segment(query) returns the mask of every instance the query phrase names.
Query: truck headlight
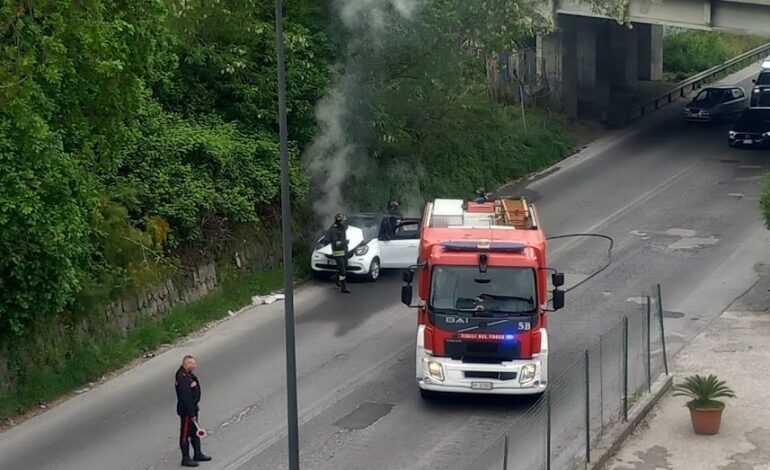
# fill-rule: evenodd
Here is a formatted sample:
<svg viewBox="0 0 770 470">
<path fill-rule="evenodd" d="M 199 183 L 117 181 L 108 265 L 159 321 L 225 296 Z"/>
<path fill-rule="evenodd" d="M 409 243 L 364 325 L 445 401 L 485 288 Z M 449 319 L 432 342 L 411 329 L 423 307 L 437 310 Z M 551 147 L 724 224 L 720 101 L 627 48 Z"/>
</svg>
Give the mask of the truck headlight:
<svg viewBox="0 0 770 470">
<path fill-rule="evenodd" d="M 440 381 L 444 381 L 444 377 L 443 368 L 439 362 L 431 361 L 428 364 L 428 370 L 431 377 L 435 378 Z"/>
<path fill-rule="evenodd" d="M 770 132 L 766 132 L 761 135 L 765 138 L 766 138 L 770 137 Z"/>
<path fill-rule="evenodd" d="M 362 256 L 366 254 L 369 250 L 369 246 L 367 245 L 359 245 L 355 250 L 355 255 L 358 256 Z"/>
<path fill-rule="evenodd" d="M 536 370 L 536 364 L 527 364 L 522 367 L 520 374 L 520 382 L 523 383 L 531 381 L 534 379 Z"/>
<path fill-rule="evenodd" d="M 728 133 L 729 137 L 734 138 L 736 136 L 736 132 L 731 130 Z"/>
<path fill-rule="evenodd" d="M 751 91 L 754 93 L 758 93 L 760 92 L 760 88 L 755 88 Z"/>
</svg>

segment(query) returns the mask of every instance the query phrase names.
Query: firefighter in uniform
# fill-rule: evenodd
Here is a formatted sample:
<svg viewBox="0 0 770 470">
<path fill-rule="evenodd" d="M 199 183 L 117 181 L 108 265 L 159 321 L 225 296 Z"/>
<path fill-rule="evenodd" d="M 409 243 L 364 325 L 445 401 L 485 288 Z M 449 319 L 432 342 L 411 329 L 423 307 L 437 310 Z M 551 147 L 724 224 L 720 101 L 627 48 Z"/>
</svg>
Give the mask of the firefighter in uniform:
<svg viewBox="0 0 770 470">
<path fill-rule="evenodd" d="M 474 202 L 479 203 L 485 203 L 490 201 L 490 200 L 484 188 L 480 188 L 476 190 L 474 201 Z"/>
<path fill-rule="evenodd" d="M 198 426 L 197 418 L 199 409 L 198 404 L 201 397 L 201 391 L 200 382 L 193 372 L 196 366 L 196 360 L 190 355 L 184 357 L 183 362 L 175 376 L 175 386 L 177 398 L 177 413 L 180 417 L 181 424 L 180 431 L 180 447 L 182 454 L 182 460 L 181 465 L 187 467 L 198 467 L 200 462 L 210 461 L 212 458 L 202 453 L 200 439 L 197 434 Z M 192 460 L 189 455 L 190 442 L 192 442 L 194 452 Z"/>
<path fill-rule="evenodd" d="M 348 250 L 348 242 L 346 236 L 346 230 L 347 228 L 345 219 L 342 214 L 336 214 L 334 223 L 329 230 L 327 238 L 331 244 L 332 250 L 332 254 L 337 264 L 337 283 L 340 287 L 342 293 L 350 293 L 347 287 L 346 277 Z"/>
<path fill-rule="evenodd" d="M 396 201 L 390 201 L 388 205 L 388 212 L 390 216 L 400 218 L 402 217 L 401 212 L 400 204 Z"/>
</svg>

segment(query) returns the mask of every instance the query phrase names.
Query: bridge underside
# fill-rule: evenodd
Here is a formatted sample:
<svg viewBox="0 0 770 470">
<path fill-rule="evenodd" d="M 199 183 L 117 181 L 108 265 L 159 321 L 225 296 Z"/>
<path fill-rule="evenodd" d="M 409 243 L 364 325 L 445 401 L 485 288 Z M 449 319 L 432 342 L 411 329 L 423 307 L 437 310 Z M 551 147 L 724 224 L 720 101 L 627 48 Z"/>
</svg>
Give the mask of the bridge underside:
<svg viewBox="0 0 770 470">
<path fill-rule="evenodd" d="M 658 25 L 634 24 L 632 29 L 604 19 L 567 15 L 558 15 L 557 32 L 538 38 L 537 45 L 538 77 L 547 89 L 551 105 L 574 117 L 583 117 L 610 122 L 614 120 L 610 113 L 617 96 L 640 86 L 641 82 L 661 81 L 663 77 L 663 27 Z"/>
<path fill-rule="evenodd" d="M 632 22 L 681 27 L 695 29 L 721 31 L 764 36 L 770 34 L 770 0 L 638 0 L 629 0 L 628 13 Z M 587 3 L 574 0 L 553 0 L 557 2 L 554 11 L 559 14 L 580 16 L 603 17 L 595 13 Z"/>
</svg>

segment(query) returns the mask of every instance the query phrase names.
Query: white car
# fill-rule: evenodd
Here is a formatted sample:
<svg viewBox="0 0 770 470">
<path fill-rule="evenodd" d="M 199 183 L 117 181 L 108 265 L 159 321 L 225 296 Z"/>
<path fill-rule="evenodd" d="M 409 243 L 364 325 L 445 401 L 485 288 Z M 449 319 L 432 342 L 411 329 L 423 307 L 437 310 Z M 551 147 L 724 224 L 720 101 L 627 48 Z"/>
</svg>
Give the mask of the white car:
<svg viewBox="0 0 770 470">
<path fill-rule="evenodd" d="M 770 70 L 770 56 L 767 56 L 762 62 L 761 66 L 762 70 Z"/>
<path fill-rule="evenodd" d="M 420 219 L 396 218 L 383 214 L 364 213 L 348 216 L 348 227 L 346 232 L 349 250 L 347 268 L 347 272 L 352 275 L 365 277 L 370 281 L 375 281 L 379 278 L 381 269 L 406 268 L 417 263 L 420 235 Z M 311 268 L 316 275 L 321 276 L 335 273 L 337 269 L 336 262 L 332 255 L 331 247 L 324 234 L 317 241 L 311 256 Z"/>
</svg>

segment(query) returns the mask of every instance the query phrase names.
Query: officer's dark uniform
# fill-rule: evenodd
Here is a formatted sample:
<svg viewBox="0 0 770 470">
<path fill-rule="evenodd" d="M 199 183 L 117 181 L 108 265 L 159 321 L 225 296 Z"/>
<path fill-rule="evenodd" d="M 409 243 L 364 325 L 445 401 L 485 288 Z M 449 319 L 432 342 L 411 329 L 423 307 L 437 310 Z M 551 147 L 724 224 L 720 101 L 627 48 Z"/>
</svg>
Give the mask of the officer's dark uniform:
<svg viewBox="0 0 770 470">
<path fill-rule="evenodd" d="M 198 466 L 198 461 L 207 461 L 212 459 L 202 453 L 200 438 L 196 435 L 197 427 L 197 423 L 193 421 L 193 418 L 197 419 L 199 409 L 198 404 L 201 397 L 201 388 L 200 383 L 195 374 L 186 370 L 183 366 L 178 369 L 175 378 L 175 386 L 177 398 L 177 413 L 180 417 L 181 424 L 180 433 L 180 447 L 182 454 L 182 466 Z M 189 456 L 189 443 L 192 442 L 194 453 L 193 460 Z"/>
<path fill-rule="evenodd" d="M 402 214 L 401 215 L 400 205 L 395 201 L 391 201 L 388 205 L 388 210 L 389 216 L 388 221 L 389 231 L 388 235 L 394 235 L 399 223 L 401 222 Z"/>
<path fill-rule="evenodd" d="M 332 251 L 332 255 L 336 261 L 338 273 L 337 276 L 337 281 L 341 288 L 341 292 L 346 293 L 350 292 L 347 287 L 346 278 L 348 247 L 348 242 L 346 236 L 346 225 L 342 216 L 338 214 L 335 218 L 335 222 L 329 230 L 327 237 L 331 245 Z"/>
</svg>

